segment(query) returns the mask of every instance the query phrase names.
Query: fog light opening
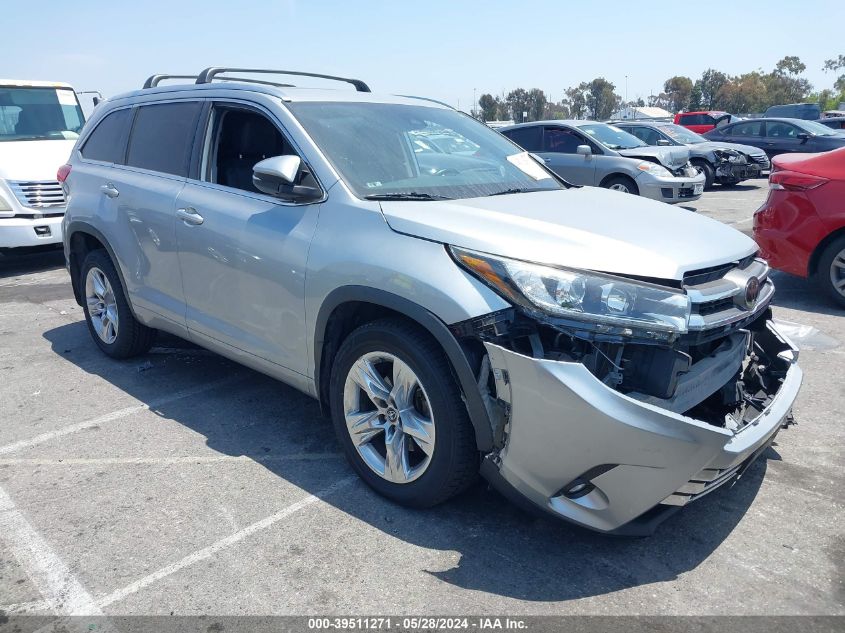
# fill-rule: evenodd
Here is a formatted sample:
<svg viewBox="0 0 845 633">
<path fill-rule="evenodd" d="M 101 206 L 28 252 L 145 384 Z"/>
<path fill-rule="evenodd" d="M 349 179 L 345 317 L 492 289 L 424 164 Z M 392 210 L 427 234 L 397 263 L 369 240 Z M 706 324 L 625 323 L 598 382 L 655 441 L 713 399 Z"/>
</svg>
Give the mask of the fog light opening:
<svg viewBox="0 0 845 633">
<path fill-rule="evenodd" d="M 595 487 L 591 482 L 578 478 L 563 489 L 562 495 L 570 499 L 577 499 L 586 495 L 593 491 Z"/>
</svg>

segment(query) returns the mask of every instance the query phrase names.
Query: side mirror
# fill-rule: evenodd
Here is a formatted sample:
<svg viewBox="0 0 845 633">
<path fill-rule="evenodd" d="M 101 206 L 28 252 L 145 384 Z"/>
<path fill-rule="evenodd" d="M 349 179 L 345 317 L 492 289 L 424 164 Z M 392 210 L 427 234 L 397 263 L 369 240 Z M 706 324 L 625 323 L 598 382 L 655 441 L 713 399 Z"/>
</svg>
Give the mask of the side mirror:
<svg viewBox="0 0 845 633">
<path fill-rule="evenodd" d="M 666 139 L 659 139 L 655 142 L 657 146 L 669 146 L 672 144 Z"/>
<path fill-rule="evenodd" d="M 577 146 L 576 151 L 577 154 L 582 155 L 589 158 L 592 154 L 591 146 L 585 144 Z"/>
<path fill-rule="evenodd" d="M 281 155 L 262 160 L 253 167 L 253 183 L 256 188 L 263 193 L 282 198 L 292 198 L 300 200 L 316 200 L 322 195 L 319 190 L 313 187 L 297 185 L 296 181 L 301 169 L 301 159 L 295 155 Z"/>
<path fill-rule="evenodd" d="M 800 139 L 802 143 L 805 143 L 810 137 L 811 136 L 807 133 L 801 133 L 797 134 L 796 138 Z"/>
</svg>

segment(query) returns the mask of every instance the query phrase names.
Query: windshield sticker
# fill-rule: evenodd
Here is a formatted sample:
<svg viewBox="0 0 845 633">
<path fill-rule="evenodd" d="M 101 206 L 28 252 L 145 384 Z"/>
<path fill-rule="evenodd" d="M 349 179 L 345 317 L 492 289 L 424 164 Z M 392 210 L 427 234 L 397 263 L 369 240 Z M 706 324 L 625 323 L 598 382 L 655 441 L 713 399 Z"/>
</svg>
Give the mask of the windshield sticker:
<svg viewBox="0 0 845 633">
<path fill-rule="evenodd" d="M 76 98 L 73 91 L 68 89 L 57 89 L 56 92 L 57 98 L 60 105 L 76 106 L 77 104 Z"/>
<path fill-rule="evenodd" d="M 524 173 L 535 180 L 551 179 L 551 176 L 526 152 L 517 154 L 506 157 L 508 161 L 519 169 Z"/>
<path fill-rule="evenodd" d="M 375 188 L 383 186 L 381 181 L 375 181 L 373 182 L 368 182 L 365 184 L 367 188 Z"/>
</svg>

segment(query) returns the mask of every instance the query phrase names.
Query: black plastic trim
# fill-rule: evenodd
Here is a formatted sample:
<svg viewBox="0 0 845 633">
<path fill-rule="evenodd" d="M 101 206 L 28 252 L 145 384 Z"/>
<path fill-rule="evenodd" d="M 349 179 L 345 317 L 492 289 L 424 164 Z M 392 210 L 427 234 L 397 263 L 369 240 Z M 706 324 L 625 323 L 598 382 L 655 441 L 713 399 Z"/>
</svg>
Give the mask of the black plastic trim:
<svg viewBox="0 0 845 633">
<path fill-rule="evenodd" d="M 81 233 L 87 234 L 97 239 L 105 248 L 115 266 L 121 282 L 127 302 L 134 317 L 138 318 L 131 300 L 120 263 L 113 249 L 103 234 L 97 229 L 85 222 L 77 220 L 69 223 L 67 228 L 66 237 L 67 244 L 70 245 L 74 234 Z M 72 275 L 72 284 L 76 301 L 81 306 L 83 305 L 82 298 L 78 286 L 78 282 L 73 275 L 77 271 L 71 271 Z"/>
<path fill-rule="evenodd" d="M 477 447 L 481 451 L 488 451 L 493 449 L 492 425 L 479 391 L 475 375 L 463 350 L 446 325 L 435 315 L 423 307 L 407 299 L 383 290 L 362 286 L 344 286 L 336 289 L 327 296 L 319 310 L 315 326 L 314 347 L 315 369 L 314 381 L 319 395 L 322 358 L 327 324 L 330 317 L 336 308 L 346 303 L 362 302 L 385 307 L 407 317 L 426 329 L 438 342 L 445 352 L 457 376 L 465 398 L 468 412 L 475 431 Z"/>
</svg>

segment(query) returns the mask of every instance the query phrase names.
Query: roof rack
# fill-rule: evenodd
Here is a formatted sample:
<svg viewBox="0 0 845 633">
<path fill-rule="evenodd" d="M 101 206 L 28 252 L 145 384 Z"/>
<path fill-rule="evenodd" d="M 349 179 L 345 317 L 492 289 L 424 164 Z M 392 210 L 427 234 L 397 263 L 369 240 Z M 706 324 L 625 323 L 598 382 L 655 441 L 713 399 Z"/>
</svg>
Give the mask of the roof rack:
<svg viewBox="0 0 845 633">
<path fill-rule="evenodd" d="M 172 79 L 196 79 L 196 75 L 183 75 L 161 74 L 157 74 L 149 77 L 145 82 L 142 89 L 152 88 L 158 86 L 161 81 Z"/>
<path fill-rule="evenodd" d="M 429 98 L 412 95 L 395 95 L 404 98 L 417 99 L 422 100 L 438 104 L 446 107 L 454 110 L 457 109 L 445 102 Z"/>
<path fill-rule="evenodd" d="M 237 68 L 211 67 L 202 71 L 196 78 L 196 83 L 199 84 L 211 83 L 216 76 L 222 73 L 231 72 L 273 74 L 278 74 L 311 77 L 339 81 L 353 85 L 358 92 L 371 92 L 369 86 L 361 80 L 321 74 L 295 71 L 280 70 Z M 254 81 L 247 79 L 240 79 L 244 81 Z M 259 82 L 262 83 L 270 83 L 268 82 Z"/>
</svg>

